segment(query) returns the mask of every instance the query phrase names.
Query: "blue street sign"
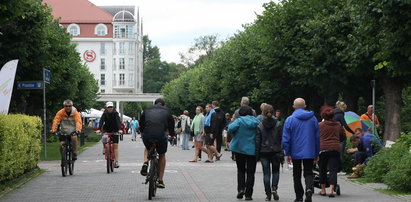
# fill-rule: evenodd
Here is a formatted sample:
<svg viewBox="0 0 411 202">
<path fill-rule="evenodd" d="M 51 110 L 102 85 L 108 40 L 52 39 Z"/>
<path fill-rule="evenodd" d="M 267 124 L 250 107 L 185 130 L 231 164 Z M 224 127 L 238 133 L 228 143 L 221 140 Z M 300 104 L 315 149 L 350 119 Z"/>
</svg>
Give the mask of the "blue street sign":
<svg viewBox="0 0 411 202">
<path fill-rule="evenodd" d="M 43 82 L 41 81 L 21 81 L 17 82 L 17 88 L 20 89 L 42 89 L 43 87 Z"/>
<path fill-rule="evenodd" d="M 51 76 L 51 74 L 50 70 L 44 69 L 44 82 L 50 84 Z"/>
</svg>

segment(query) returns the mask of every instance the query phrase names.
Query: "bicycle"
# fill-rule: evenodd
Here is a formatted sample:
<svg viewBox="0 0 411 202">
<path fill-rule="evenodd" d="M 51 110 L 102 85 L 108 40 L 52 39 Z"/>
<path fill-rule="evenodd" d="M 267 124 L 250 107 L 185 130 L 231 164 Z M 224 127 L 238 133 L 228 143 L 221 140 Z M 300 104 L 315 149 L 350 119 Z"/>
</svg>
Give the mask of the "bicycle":
<svg viewBox="0 0 411 202">
<path fill-rule="evenodd" d="M 112 136 L 114 135 L 118 135 L 115 133 L 105 133 L 103 134 L 107 135 L 107 141 L 108 142 L 104 143 L 105 157 L 107 163 L 106 164 L 107 170 L 108 175 L 109 173 L 114 171 L 115 163 L 114 145 L 112 140 Z"/>
<path fill-rule="evenodd" d="M 149 140 L 149 141 L 151 144 L 152 145 L 148 155 L 149 163 L 149 171 L 147 175 L 145 184 L 149 184 L 148 200 L 152 200 L 152 197 L 155 197 L 157 188 L 157 180 L 159 176 L 159 156 L 156 149 L 157 145 L 157 140 Z"/>
<path fill-rule="evenodd" d="M 59 136 L 64 136 L 65 142 L 64 140 L 64 144 L 60 147 L 62 147 L 61 154 L 61 166 L 62 176 L 65 177 L 67 176 L 67 171 L 69 171 L 69 175 L 73 175 L 74 171 L 74 163 L 73 156 L 72 143 L 71 136 L 74 136 L 75 132 L 68 134 L 63 134 L 59 132 L 55 134 Z"/>
</svg>

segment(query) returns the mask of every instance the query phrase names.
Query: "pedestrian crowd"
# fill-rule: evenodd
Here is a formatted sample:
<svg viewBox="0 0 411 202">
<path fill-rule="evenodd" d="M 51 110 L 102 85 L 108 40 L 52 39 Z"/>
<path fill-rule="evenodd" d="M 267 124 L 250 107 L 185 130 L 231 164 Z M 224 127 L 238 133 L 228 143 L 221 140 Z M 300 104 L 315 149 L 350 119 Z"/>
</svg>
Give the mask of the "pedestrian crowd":
<svg viewBox="0 0 411 202">
<path fill-rule="evenodd" d="M 186 109 L 181 116 L 174 116 L 176 137 L 170 140 L 170 144 L 177 146 L 179 141 L 183 150 L 189 150 L 189 139 L 193 138 L 194 158 L 188 162 L 196 162 L 201 161 L 201 152 L 205 153 L 207 157 L 206 163 L 211 163 L 220 160 L 222 155 L 221 150 L 223 143 L 226 151 L 232 151 L 232 159 L 236 161 L 237 169 L 237 199 L 252 200 L 257 161 L 260 161 L 263 169 L 263 181 L 265 189 L 266 201 L 279 200 L 278 189 L 280 174 L 280 166 L 286 161 L 292 168 L 296 202 L 303 201 L 304 195 L 307 202 L 311 201 L 314 193 L 314 187 L 320 188 L 320 196 L 335 197 L 338 188 L 337 179 L 337 173 L 341 172 L 344 152 L 352 153 L 352 161 L 355 166 L 353 170 L 362 170 L 368 161 L 382 146 L 381 142 L 375 135 L 361 128 L 352 129 L 344 119 L 347 106 L 344 102 L 338 101 L 335 107 L 325 106 L 321 108 L 320 114 L 321 119 L 320 123 L 312 111 L 307 111 L 304 98 L 296 98 L 293 103 L 294 112 L 284 120 L 281 116 L 281 110 L 274 110 L 272 105 L 265 103 L 260 104 L 261 114 L 257 115 L 256 111 L 249 106 L 250 100 L 246 97 L 242 97 L 239 108 L 231 116 L 220 108 L 217 101 L 205 105 L 204 112 L 202 106 L 197 106 L 194 118 L 190 120 L 189 113 Z M 372 121 L 373 116 L 376 120 L 376 128 L 380 131 L 379 123 L 376 116 L 372 114 L 372 104 L 361 118 L 367 121 Z M 351 136 L 349 140 L 355 148 L 348 148 L 346 151 L 347 137 Z M 359 177 L 362 172 L 355 172 L 349 177 Z M 303 175 L 305 179 L 305 190 L 301 181 Z M 325 189 L 329 187 L 329 192 Z"/>
<path fill-rule="evenodd" d="M 260 104 L 261 114 L 257 115 L 256 111 L 249 106 L 250 102 L 249 98 L 242 97 L 239 108 L 235 110 L 232 116 L 221 109 L 218 100 L 205 105 L 205 109 L 201 106 L 196 106 L 195 115 L 191 120 L 189 111 L 185 110 L 181 116 L 172 116 L 170 110 L 166 108 L 164 100 L 158 98 L 153 106 L 146 108 L 142 114 L 139 121 L 134 117 L 129 121 L 120 123 L 119 113 L 115 110 L 112 102 L 107 102 L 105 111 L 100 119 L 97 132 L 101 130 L 109 133 L 132 134 L 132 141 L 136 141 L 138 133 L 146 148 L 144 155 L 144 162 L 140 172 L 143 176 L 147 176 L 148 160 L 147 155 L 155 139 L 159 156 L 159 177 L 157 187 L 165 188 L 163 177 L 166 164 L 167 140 L 172 147 L 180 145 L 182 150 L 190 150 L 190 138 L 193 142 L 194 154 L 193 159 L 189 161 L 193 163 L 201 161 L 201 153 L 205 153 L 206 157 L 205 163 L 213 163 L 220 160 L 223 154 L 221 150 L 224 144 L 226 151 L 231 151 L 231 159 L 236 162 L 237 170 L 237 199 L 252 200 L 257 161 L 261 162 L 266 201 L 279 200 L 278 189 L 280 174 L 280 166 L 286 161 L 292 167 L 295 196 L 295 202 L 302 202 L 305 194 L 305 201 L 310 202 L 314 193 L 314 187 L 321 189 L 319 195 L 333 197 L 339 186 L 337 182 L 337 173 L 342 170 L 343 155 L 345 151 L 352 154 L 353 170 L 352 178 L 360 177 L 364 166 L 383 146 L 377 134 L 382 132 L 377 116 L 373 112 L 373 105 L 368 106 L 367 112 L 361 116 L 362 120 L 371 122 L 374 127 L 366 128 L 350 128 L 345 119 L 345 113 L 347 106 L 344 102 L 338 101 L 335 108 L 328 106 L 322 107 L 320 111 L 321 122 L 318 121 L 313 111 L 306 110 L 305 100 L 301 98 L 294 99 L 293 106 L 294 112 L 284 120 L 279 110 L 275 111 L 272 105 L 265 103 Z M 60 122 L 62 131 L 69 133 L 81 131 L 81 121 L 71 99 L 63 102 L 64 108 L 59 111 L 54 119 L 51 132 L 55 133 Z M 119 137 L 115 136 L 114 142 L 115 162 L 115 167 L 119 167 L 118 146 Z M 76 133 L 73 133 L 74 160 L 76 156 L 76 146 L 77 140 Z M 347 136 L 354 147 L 346 150 Z M 305 179 L 305 190 L 300 180 L 303 175 Z M 61 145 L 66 140 L 60 139 Z M 318 167 L 318 174 L 314 172 Z M 325 191 L 328 186 L 330 191 Z"/>
</svg>

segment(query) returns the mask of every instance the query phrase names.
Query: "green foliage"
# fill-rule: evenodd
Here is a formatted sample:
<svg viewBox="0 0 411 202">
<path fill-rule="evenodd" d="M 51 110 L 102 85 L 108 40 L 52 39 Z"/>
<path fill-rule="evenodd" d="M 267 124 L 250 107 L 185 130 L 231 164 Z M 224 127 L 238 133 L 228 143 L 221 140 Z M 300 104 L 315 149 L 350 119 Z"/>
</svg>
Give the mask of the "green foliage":
<svg viewBox="0 0 411 202">
<path fill-rule="evenodd" d="M 33 169 L 37 166 L 39 159 L 41 139 L 41 130 L 42 124 L 40 118 L 31 116 L 21 115 L 0 115 L 0 182 L 12 179 L 19 176 L 24 173 Z"/>
<path fill-rule="evenodd" d="M 405 191 L 410 192 L 411 190 L 411 154 L 409 151 L 407 154 L 403 156 L 400 160 L 393 165 L 391 170 L 384 176 L 384 181 L 391 189 L 401 191 Z"/>
<path fill-rule="evenodd" d="M 71 36 L 66 32 L 65 28 L 60 27 L 58 21 L 53 20 L 50 8 L 42 4 L 42 0 L 33 0 L 11 1 L 0 1 L 0 9 L 4 10 L 0 15 L 6 15 L 1 17 L 0 29 L 2 33 L 0 36 L 0 63 L 1 65 L 12 59 L 19 59 L 19 62 L 16 74 L 16 81 L 38 80 L 42 80 L 42 72 L 44 67 L 52 72 L 51 83 L 46 86 L 48 117 L 52 117 L 56 111 L 62 107 L 62 101 L 66 99 L 70 99 L 74 101 L 75 105 L 79 110 L 88 109 L 95 101 L 98 88 L 97 83 L 87 67 L 81 64 L 79 53 L 77 53 L 74 43 L 71 43 Z M 42 92 L 37 90 L 18 90 L 14 89 L 13 92 L 10 111 L 13 112 L 35 115 L 42 115 L 42 108 L 37 106 L 43 106 Z"/>
<path fill-rule="evenodd" d="M 410 151 L 411 145 L 411 133 L 405 134 L 405 132 L 391 148 L 384 148 L 377 153 L 376 155 L 372 157 L 365 168 L 365 178 L 373 182 L 381 182 L 385 183 L 392 189 L 400 191 L 411 191 L 411 155 Z"/>
</svg>

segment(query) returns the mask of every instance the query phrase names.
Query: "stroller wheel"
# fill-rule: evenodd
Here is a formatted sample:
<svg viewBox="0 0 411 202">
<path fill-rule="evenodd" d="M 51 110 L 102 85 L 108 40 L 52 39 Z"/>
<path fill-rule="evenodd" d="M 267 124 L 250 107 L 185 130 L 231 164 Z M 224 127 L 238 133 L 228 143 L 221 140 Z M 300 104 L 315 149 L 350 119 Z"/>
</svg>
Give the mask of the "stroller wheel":
<svg viewBox="0 0 411 202">
<path fill-rule="evenodd" d="M 340 195 L 341 193 L 340 185 L 338 183 L 335 188 L 335 191 L 337 195 Z"/>
</svg>

